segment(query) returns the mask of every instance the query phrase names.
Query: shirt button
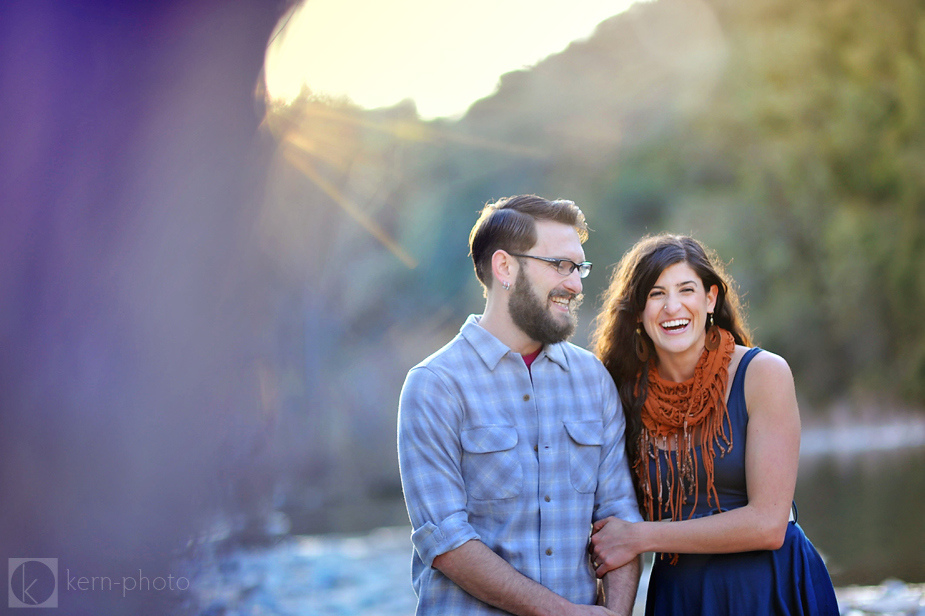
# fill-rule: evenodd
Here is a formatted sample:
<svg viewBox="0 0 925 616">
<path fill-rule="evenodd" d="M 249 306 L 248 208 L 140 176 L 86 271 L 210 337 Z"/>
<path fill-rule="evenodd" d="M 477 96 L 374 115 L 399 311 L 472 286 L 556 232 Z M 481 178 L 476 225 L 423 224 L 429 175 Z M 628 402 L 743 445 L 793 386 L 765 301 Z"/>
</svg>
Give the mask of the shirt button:
<svg viewBox="0 0 925 616">
<path fill-rule="evenodd" d="M 544 499 L 546 502 L 550 502 L 551 501 L 551 497 L 548 495 L 547 494 L 544 498 Z"/>
<path fill-rule="evenodd" d="M 528 394 L 524 394 L 523 396 L 523 400 L 525 401 L 529 401 L 530 399 L 530 395 Z"/>
<path fill-rule="evenodd" d="M 550 556 L 551 556 L 553 552 L 552 548 L 548 548 L 546 551 L 546 554 Z"/>
<path fill-rule="evenodd" d="M 535 445 L 534 447 L 534 451 L 537 452 L 538 452 L 538 446 Z"/>
</svg>

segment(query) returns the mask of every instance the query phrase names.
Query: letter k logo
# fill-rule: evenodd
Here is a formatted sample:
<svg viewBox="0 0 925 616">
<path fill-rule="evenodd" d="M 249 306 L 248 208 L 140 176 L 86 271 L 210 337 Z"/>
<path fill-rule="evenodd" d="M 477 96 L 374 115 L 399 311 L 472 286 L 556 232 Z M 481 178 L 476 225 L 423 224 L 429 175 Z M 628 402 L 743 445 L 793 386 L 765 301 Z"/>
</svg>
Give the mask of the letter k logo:
<svg viewBox="0 0 925 616">
<path fill-rule="evenodd" d="M 34 607 L 58 607 L 58 592 L 57 588 L 58 562 L 56 558 L 8 558 L 9 582 L 9 608 Z"/>
</svg>

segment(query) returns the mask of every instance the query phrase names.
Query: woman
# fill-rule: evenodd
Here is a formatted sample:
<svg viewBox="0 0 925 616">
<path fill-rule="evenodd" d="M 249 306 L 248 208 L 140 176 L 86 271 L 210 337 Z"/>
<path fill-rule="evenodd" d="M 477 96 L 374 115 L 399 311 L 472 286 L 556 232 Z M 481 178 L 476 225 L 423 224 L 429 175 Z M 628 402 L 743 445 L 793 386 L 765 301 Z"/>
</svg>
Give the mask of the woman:
<svg viewBox="0 0 925 616">
<path fill-rule="evenodd" d="M 690 237 L 663 234 L 642 239 L 623 257 L 610 283 L 594 337 L 595 351 L 615 379 L 627 419 L 626 446 L 645 522 L 632 524 L 611 517 L 594 525 L 591 550 L 598 577 L 646 552 L 656 552 L 646 603 L 646 615 L 839 614 L 833 588 L 822 559 L 796 523 L 793 499 L 799 455 L 800 421 L 790 366 L 781 357 L 751 346 L 748 330 L 739 315 L 738 298 L 715 255 Z"/>
</svg>

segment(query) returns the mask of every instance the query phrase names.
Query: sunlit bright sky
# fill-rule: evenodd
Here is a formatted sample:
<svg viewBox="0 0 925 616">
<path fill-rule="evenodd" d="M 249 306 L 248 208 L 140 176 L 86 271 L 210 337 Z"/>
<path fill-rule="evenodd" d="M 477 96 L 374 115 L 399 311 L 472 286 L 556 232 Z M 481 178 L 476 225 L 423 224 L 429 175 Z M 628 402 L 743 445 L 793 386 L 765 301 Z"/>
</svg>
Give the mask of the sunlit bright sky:
<svg viewBox="0 0 925 616">
<path fill-rule="evenodd" d="M 460 116 L 474 101 L 493 94 L 501 74 L 532 66 L 549 55 L 564 50 L 571 41 L 588 38 L 599 22 L 628 8 L 634 0 L 371 0 L 307 0 L 293 15 L 268 49 L 265 74 L 270 98 L 287 102 L 298 96 L 304 84 L 315 94 L 346 97 L 364 108 L 387 107 L 411 98 L 423 118 Z"/>
</svg>

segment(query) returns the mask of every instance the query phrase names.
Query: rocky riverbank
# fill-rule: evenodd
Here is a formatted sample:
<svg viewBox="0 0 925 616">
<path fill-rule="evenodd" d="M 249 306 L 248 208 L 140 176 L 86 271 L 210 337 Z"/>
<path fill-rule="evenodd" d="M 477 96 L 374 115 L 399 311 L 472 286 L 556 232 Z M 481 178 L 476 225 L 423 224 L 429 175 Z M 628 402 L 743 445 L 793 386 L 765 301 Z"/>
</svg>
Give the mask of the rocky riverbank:
<svg viewBox="0 0 925 616">
<path fill-rule="evenodd" d="M 410 529 L 405 527 L 379 529 L 364 535 L 288 536 L 269 548 L 207 549 L 196 559 L 185 564 L 191 584 L 184 602 L 183 613 L 198 616 L 413 616 L 415 599 L 410 583 Z M 842 616 L 889 615 L 925 616 L 925 584 L 908 584 L 897 581 L 887 581 L 879 586 L 842 588 L 837 590 Z M 642 614 L 645 592 L 644 583 L 637 599 L 636 614 Z"/>
</svg>

